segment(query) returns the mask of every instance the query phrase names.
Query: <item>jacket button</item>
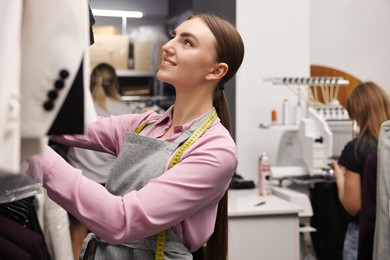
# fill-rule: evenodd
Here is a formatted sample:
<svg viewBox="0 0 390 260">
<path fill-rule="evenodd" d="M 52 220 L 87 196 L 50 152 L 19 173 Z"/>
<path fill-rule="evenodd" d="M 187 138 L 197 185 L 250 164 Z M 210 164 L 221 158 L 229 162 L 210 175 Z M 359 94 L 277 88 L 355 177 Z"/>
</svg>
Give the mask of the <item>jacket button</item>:
<svg viewBox="0 0 390 260">
<path fill-rule="evenodd" d="M 54 105 L 52 101 L 46 101 L 43 105 L 44 109 L 47 111 L 51 111 L 54 107 Z"/>
<path fill-rule="evenodd" d="M 63 80 L 56 80 L 54 86 L 55 84 L 55 88 L 58 90 L 60 90 L 64 87 L 64 83 Z"/>
<path fill-rule="evenodd" d="M 68 70 L 64 69 L 60 70 L 60 74 L 59 72 L 60 78 L 65 79 L 69 76 L 69 74 Z"/>
<path fill-rule="evenodd" d="M 55 100 L 58 96 L 58 94 L 56 90 L 52 90 L 48 92 L 48 96 L 50 100 Z"/>
</svg>

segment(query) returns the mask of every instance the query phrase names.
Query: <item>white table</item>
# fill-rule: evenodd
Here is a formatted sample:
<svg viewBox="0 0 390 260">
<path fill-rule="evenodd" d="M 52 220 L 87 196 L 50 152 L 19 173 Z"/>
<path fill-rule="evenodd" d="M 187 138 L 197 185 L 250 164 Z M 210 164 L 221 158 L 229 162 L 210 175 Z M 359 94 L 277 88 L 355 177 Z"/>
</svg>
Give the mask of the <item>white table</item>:
<svg viewBox="0 0 390 260">
<path fill-rule="evenodd" d="M 299 227 L 299 218 L 298 213 L 304 209 L 287 201 L 273 195 L 264 197 L 259 196 L 255 188 L 250 190 L 229 190 L 229 202 L 228 206 L 229 226 L 229 260 L 297 260 L 300 258 Z M 257 206 L 254 205 L 265 200 L 265 204 Z"/>
</svg>

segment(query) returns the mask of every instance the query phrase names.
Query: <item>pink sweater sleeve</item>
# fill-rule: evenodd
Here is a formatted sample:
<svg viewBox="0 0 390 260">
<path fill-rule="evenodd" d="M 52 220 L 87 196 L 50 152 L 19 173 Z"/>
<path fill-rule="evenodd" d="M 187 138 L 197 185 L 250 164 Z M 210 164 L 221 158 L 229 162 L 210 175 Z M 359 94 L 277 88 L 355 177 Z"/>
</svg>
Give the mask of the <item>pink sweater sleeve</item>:
<svg viewBox="0 0 390 260">
<path fill-rule="evenodd" d="M 43 155 L 35 158 L 33 163 L 38 163 L 42 166 L 44 174 L 43 176 L 44 186 L 47 190 L 49 196 L 66 210 L 71 213 L 76 217 L 95 233 L 108 242 L 114 244 L 122 242 L 124 229 L 127 225 L 127 221 L 125 212 L 124 201 L 122 197 L 113 195 L 106 190 L 102 185 L 90 180 L 82 175 L 80 170 L 74 168 L 53 150 L 49 146 Z M 141 238 L 151 232 L 137 231 L 131 239 Z M 135 192 L 132 192 L 127 195 L 128 198 L 126 203 L 133 203 L 130 201 L 137 201 Z M 135 216 L 138 215 L 135 211 L 131 213 Z"/>
<path fill-rule="evenodd" d="M 147 119 L 156 117 L 156 113 L 150 111 L 142 114 L 130 114 L 106 117 L 100 117 L 95 123 L 88 125 L 88 126 L 84 135 L 68 135 L 52 136 L 49 138 L 53 141 L 66 145 L 78 147 L 108 153 L 113 155 L 117 155 L 127 132 L 134 131 L 141 122 Z"/>
<path fill-rule="evenodd" d="M 208 134 L 207 132 L 192 146 L 183 155 L 182 161 L 156 179 L 151 181 L 144 187 L 138 191 L 132 191 L 122 197 L 113 195 L 102 186 L 83 176 L 80 170 L 74 168 L 49 147 L 44 154 L 31 161 L 42 165 L 44 186 L 47 190 L 50 197 L 65 209 L 71 213 L 97 235 L 109 243 L 114 244 L 127 242 L 149 236 L 172 226 L 175 233 L 182 239 L 184 244 L 191 250 L 197 249 L 205 243 L 213 230 L 216 212 L 219 201 L 228 187 L 231 178 L 237 165 L 234 143 L 227 138 L 226 132 L 220 133 L 218 129 L 210 129 L 214 133 Z"/>
</svg>

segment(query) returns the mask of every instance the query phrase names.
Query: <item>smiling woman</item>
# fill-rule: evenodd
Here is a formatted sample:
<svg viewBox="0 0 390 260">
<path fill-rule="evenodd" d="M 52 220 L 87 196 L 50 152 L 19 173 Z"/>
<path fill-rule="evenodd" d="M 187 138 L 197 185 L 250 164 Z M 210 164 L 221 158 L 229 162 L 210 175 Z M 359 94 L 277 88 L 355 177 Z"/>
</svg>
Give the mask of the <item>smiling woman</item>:
<svg viewBox="0 0 390 260">
<path fill-rule="evenodd" d="M 200 14 L 191 17 L 176 28 L 171 39 L 163 47 L 162 61 L 157 74 L 158 79 L 173 85 L 176 91 L 176 101 L 163 115 L 152 112 L 114 116 L 99 119 L 96 123 L 89 125 L 85 135 L 52 137 L 56 142 L 109 153 L 117 156 L 104 187 L 82 176 L 81 172 L 71 166 L 49 148 L 42 156 L 30 159 L 30 164 L 41 164 L 44 172 L 44 185 L 52 199 L 74 215 L 93 232 L 85 240 L 82 254 L 90 259 L 192 259 L 192 253 L 206 245 L 205 259 L 225 260 L 227 256 L 227 190 L 237 165 L 236 145 L 229 132 L 230 118 L 223 90 L 224 83 L 233 77 L 239 68 L 244 57 L 244 47 L 241 37 L 231 24 L 217 16 L 209 14 Z"/>
<path fill-rule="evenodd" d="M 227 64 L 218 62 L 216 58 L 215 38 L 204 22 L 201 22 L 200 18 L 195 18 L 187 21 L 182 24 L 173 32 L 171 40 L 162 47 L 163 51 L 163 61 L 157 74 L 157 78 L 162 81 L 167 82 L 175 86 L 176 90 L 183 87 L 196 89 L 196 99 L 202 99 L 206 96 L 211 97 L 210 92 L 212 93 L 215 81 L 209 80 L 213 77 L 222 78 L 227 70 Z M 174 65 L 174 70 L 166 70 L 173 67 L 165 65 Z M 201 91 L 197 88 L 201 85 Z"/>
</svg>

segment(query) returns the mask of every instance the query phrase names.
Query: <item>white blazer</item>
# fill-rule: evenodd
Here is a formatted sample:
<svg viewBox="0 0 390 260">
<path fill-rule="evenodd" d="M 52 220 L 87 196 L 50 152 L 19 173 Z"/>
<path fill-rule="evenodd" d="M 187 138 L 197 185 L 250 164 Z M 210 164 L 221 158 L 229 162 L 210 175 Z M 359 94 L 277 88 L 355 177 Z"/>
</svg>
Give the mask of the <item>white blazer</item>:
<svg viewBox="0 0 390 260">
<path fill-rule="evenodd" d="M 96 116 L 89 88 L 89 81 L 90 73 L 88 56 L 89 38 L 89 12 L 87 0 L 36 0 L 32 1 L 14 0 L 0 0 L 0 35 L 4 36 L 0 42 L 0 107 L 0 172 L 19 172 L 21 161 L 36 153 L 40 153 L 47 142 L 47 133 L 61 108 L 79 69 L 82 61 L 84 61 L 83 71 L 84 91 L 84 112 L 84 125 L 94 121 Z"/>
<path fill-rule="evenodd" d="M 89 40 L 89 15 L 88 2 L 84 0 L 36 0 L 24 2 L 24 7 L 22 23 L 22 62 L 21 93 L 22 97 L 21 132 L 23 138 L 39 138 L 46 135 L 61 107 L 75 78 L 81 63 L 88 52 Z M 89 86 L 89 72 L 84 77 L 84 86 Z M 83 93 L 87 97 L 89 92 L 89 88 Z M 92 108 L 93 112 L 93 103 L 91 102 Z M 84 63 L 87 68 L 89 65 Z"/>
<path fill-rule="evenodd" d="M 2 35 L 0 43 L 0 133 L 0 172 L 16 172 L 20 166 L 20 89 L 21 51 L 20 47 L 21 35 L 22 0 L 0 0 L 0 35 Z"/>
</svg>

